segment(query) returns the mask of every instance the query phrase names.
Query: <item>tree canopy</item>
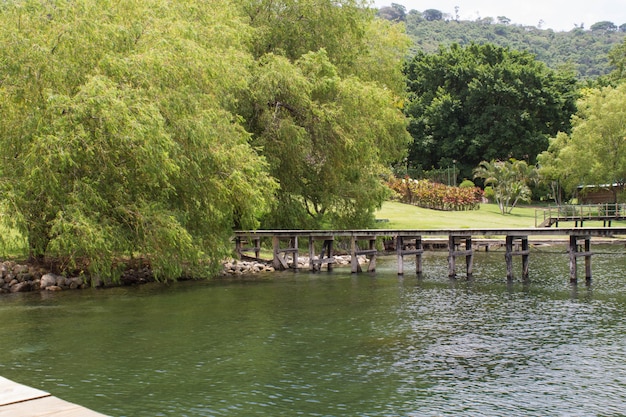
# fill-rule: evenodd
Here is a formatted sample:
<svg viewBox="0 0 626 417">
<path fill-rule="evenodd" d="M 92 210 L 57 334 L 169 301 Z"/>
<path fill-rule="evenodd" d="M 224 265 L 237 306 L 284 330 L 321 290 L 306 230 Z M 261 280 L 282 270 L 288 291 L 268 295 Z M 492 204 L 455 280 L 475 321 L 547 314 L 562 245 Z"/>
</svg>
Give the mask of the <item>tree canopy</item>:
<svg viewBox="0 0 626 417">
<path fill-rule="evenodd" d="M 374 209 L 381 205 L 387 194 L 387 188 L 381 180 L 391 163 L 404 157 L 409 139 L 402 110 L 404 83 L 401 68 L 408 46 L 408 40 L 397 27 L 379 19 L 359 1 L 342 0 L 339 8 L 333 1 L 285 1 L 285 7 L 276 8 L 273 1 L 252 2 L 256 7 L 245 6 L 254 27 L 264 35 L 255 46 L 255 53 L 259 56 L 250 88 L 249 104 L 242 112 L 247 122 L 248 130 L 254 134 L 253 142 L 269 160 L 272 174 L 280 184 L 273 209 L 263 220 L 264 227 L 352 227 L 369 225 L 373 220 Z M 277 22 L 290 22 L 284 27 Z"/>
<path fill-rule="evenodd" d="M 410 118 L 409 130 L 415 140 L 410 149 L 409 164 L 426 169 L 450 166 L 453 161 L 460 167 L 462 176 L 470 177 L 472 169 L 483 160 L 515 158 L 533 163 L 536 155 L 548 147 L 548 137 L 560 131 L 569 131 L 569 120 L 575 109 L 576 80 L 571 73 L 550 70 L 528 53 L 515 51 L 489 44 L 483 45 L 473 44 L 467 47 L 456 45 L 446 48 L 442 47 L 437 54 L 418 53 L 406 66 L 407 84 L 410 95 L 406 113 Z"/>
<path fill-rule="evenodd" d="M 229 240 L 233 228 L 254 228 L 266 212 L 276 209 L 274 194 L 300 203 L 299 211 L 323 206 L 352 225 L 364 220 L 383 197 L 378 174 L 389 161 L 400 156 L 407 140 L 400 108 L 402 78 L 399 57 L 408 43 L 396 26 L 375 20 L 372 12 L 356 1 L 248 1 L 215 0 L 174 3 L 157 0 L 122 2 L 84 0 L 77 2 L 23 0 L 0 4 L 0 189 L 0 216 L 27 237 L 32 258 L 56 257 L 65 269 L 76 268 L 114 278 L 119 261 L 131 257 L 147 258 L 158 276 L 169 279 L 204 266 L 213 271 L 231 250 Z M 370 184 L 372 195 L 361 195 L 359 184 Z"/>
<path fill-rule="evenodd" d="M 454 43 L 467 47 L 473 42 L 479 44 L 489 43 L 514 50 L 525 51 L 535 55 L 536 59 L 544 63 L 553 69 L 559 69 L 565 66 L 572 69 L 579 79 L 591 79 L 608 74 L 611 70 L 608 54 L 611 49 L 626 39 L 626 24 L 622 24 L 619 30 L 603 30 L 615 27 L 611 22 L 599 22 L 586 29 L 581 25 L 573 25 L 570 31 L 560 31 L 516 24 L 506 16 L 476 18 L 475 20 L 460 20 L 457 7 L 454 14 L 441 13 L 442 19 L 426 19 L 425 12 L 410 10 L 405 17 L 407 34 L 413 41 L 412 50 L 415 52 L 436 53 L 440 46 L 448 47 Z M 380 17 L 393 19 L 392 15 L 380 13 Z M 591 31 L 591 27 L 604 29 Z"/>
<path fill-rule="evenodd" d="M 567 190 L 573 193 L 578 187 L 589 185 L 606 187 L 612 190 L 617 203 L 619 193 L 623 190 L 626 183 L 626 82 L 616 87 L 608 87 L 586 90 L 578 105 L 578 111 L 573 119 L 573 128 L 571 134 L 560 133 L 552 139 L 549 149 L 538 157 L 541 167 L 541 172 L 553 180 L 559 180 Z"/>
</svg>

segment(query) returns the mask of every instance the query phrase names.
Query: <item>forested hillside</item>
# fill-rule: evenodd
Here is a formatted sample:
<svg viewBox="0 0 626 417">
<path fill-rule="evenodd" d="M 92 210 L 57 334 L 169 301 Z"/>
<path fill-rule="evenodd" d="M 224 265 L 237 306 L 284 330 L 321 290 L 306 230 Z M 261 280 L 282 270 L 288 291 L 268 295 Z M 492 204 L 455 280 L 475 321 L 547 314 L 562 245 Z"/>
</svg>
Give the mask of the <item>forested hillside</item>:
<svg viewBox="0 0 626 417">
<path fill-rule="evenodd" d="M 405 22 L 407 33 L 413 41 L 412 53 L 419 51 L 430 53 L 437 51 L 439 45 L 449 45 L 455 43 L 463 46 L 474 42 L 480 44 L 489 43 L 522 51 L 527 51 L 535 55 L 537 59 L 556 69 L 564 65 L 570 65 L 581 79 L 592 78 L 610 73 L 607 53 L 626 38 L 626 22 L 597 22 L 588 28 L 578 26 L 567 32 L 556 32 L 550 29 L 542 29 L 531 26 L 512 25 L 509 18 L 503 16 L 482 18 L 475 21 L 459 20 L 434 9 L 422 11 L 413 10 L 407 11 L 401 6 L 394 4 L 393 7 L 380 8 L 378 15 L 389 20 Z"/>
</svg>

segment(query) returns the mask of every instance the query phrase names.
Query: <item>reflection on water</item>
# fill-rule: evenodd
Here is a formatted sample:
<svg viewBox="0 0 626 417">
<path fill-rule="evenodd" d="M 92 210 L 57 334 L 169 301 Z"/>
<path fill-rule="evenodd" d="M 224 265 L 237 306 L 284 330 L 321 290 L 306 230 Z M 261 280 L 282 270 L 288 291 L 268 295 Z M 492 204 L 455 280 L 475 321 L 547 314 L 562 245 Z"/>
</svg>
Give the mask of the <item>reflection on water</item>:
<svg viewBox="0 0 626 417">
<path fill-rule="evenodd" d="M 0 375 L 48 391 L 60 397 L 114 416 L 358 416 L 471 416 L 623 415 L 626 402 L 626 285 L 624 248 L 608 247 L 593 257 L 593 285 L 569 286 L 567 255 L 561 250 L 531 253 L 531 283 L 507 282 L 503 253 L 477 253 L 473 280 L 448 280 L 446 253 L 427 253 L 424 263 L 425 273 L 420 280 L 410 274 L 398 278 L 393 260 L 381 260 L 376 274 L 351 275 L 348 269 L 337 269 L 332 273 L 277 273 L 258 283 L 180 283 L 165 287 L 151 284 L 143 287 L 56 293 L 11 295 L 0 299 L 0 350 Z"/>
</svg>

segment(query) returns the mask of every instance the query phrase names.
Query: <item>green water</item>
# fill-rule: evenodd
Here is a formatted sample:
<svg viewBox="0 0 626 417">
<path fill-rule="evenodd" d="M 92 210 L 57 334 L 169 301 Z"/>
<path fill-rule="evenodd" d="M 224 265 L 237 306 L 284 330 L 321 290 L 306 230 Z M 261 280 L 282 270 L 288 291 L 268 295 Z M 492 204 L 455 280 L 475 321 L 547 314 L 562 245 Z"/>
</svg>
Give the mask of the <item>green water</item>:
<svg viewBox="0 0 626 417">
<path fill-rule="evenodd" d="M 624 248 L 606 247 L 593 257 L 594 282 L 590 285 L 569 286 L 567 255 L 563 251 L 531 253 L 531 284 L 506 283 L 503 253 L 477 253 L 474 280 L 448 280 L 445 253 L 427 253 L 424 277 L 396 277 L 394 259 L 379 261 L 378 273 L 353 275 L 345 268 L 329 273 L 287 272 L 264 276 L 260 282 L 191 282 L 110 289 L 11 295 L 0 297 L 0 375 L 112 416 L 615 416 L 626 416 L 626 256 Z"/>
</svg>

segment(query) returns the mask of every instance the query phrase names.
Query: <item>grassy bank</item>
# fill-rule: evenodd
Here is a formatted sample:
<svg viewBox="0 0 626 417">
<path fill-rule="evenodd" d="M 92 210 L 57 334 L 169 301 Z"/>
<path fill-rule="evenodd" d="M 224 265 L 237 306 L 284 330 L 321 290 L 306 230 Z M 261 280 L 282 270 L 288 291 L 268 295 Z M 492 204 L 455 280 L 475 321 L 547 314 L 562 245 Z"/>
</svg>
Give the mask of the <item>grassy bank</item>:
<svg viewBox="0 0 626 417">
<path fill-rule="evenodd" d="M 376 218 L 382 220 L 377 227 L 389 229 L 452 229 L 475 228 L 528 228 L 535 227 L 535 207 L 515 207 L 511 214 L 501 215 L 497 204 L 481 204 L 480 210 L 466 211 L 442 211 L 426 209 L 397 202 L 385 202 L 382 207 L 376 214 Z M 590 227 L 599 227 L 603 226 L 602 222 L 586 221 L 583 226 Z M 573 222 L 562 223 L 561 227 L 575 227 Z M 614 226 L 626 227 L 626 222 L 613 222 Z"/>
</svg>

